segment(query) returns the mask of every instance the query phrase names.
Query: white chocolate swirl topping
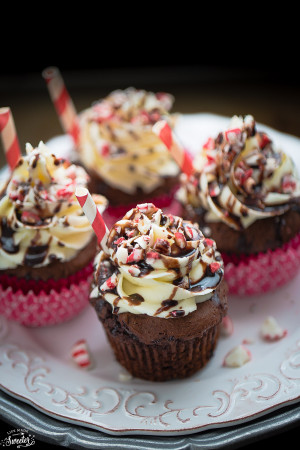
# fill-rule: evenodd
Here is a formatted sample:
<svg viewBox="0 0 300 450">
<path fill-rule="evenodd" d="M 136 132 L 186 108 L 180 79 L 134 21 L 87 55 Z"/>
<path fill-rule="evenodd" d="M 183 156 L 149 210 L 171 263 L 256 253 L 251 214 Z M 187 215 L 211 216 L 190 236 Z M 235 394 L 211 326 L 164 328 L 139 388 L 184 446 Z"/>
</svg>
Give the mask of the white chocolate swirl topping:
<svg viewBox="0 0 300 450">
<path fill-rule="evenodd" d="M 110 255 L 100 252 L 95 261 L 95 269 L 94 288 L 91 294 L 92 298 L 102 297 L 111 304 L 115 313 L 128 312 L 166 318 L 174 318 L 184 316 L 197 309 L 197 303 L 210 299 L 223 277 L 223 262 L 213 240 L 205 238 L 197 225 L 176 216 L 163 214 L 162 210 L 150 203 L 138 205 L 127 213 L 122 220 L 118 221 L 111 229 L 108 240 L 108 246 Z"/>
<path fill-rule="evenodd" d="M 179 172 L 179 168 L 161 141 L 152 131 L 153 124 L 162 117 L 166 118 L 172 126 L 175 117 L 169 114 L 173 101 L 173 97 L 165 93 L 154 93 L 130 88 L 123 91 L 118 89 L 80 114 L 80 139 L 78 147 L 79 157 L 87 169 L 95 171 L 109 186 L 119 189 L 131 195 L 141 188 L 145 193 L 150 193 L 162 184 L 162 178 L 177 176 Z"/>
<path fill-rule="evenodd" d="M 93 236 L 93 231 L 74 194 L 75 186 L 81 185 L 85 187 L 88 181 L 88 176 L 84 169 L 56 156 L 49 151 L 42 141 L 36 149 L 29 144 L 26 145 L 26 156 L 22 157 L 0 194 L 0 270 L 12 268 L 22 265 L 36 267 L 44 266 L 55 260 L 62 261 L 67 261 L 75 257 L 77 253 L 89 243 Z M 107 207 L 107 200 L 101 196 L 93 197 L 102 211 Z"/>
<path fill-rule="evenodd" d="M 213 222 L 222 221 L 234 229 L 239 230 L 246 228 L 257 220 L 285 213 L 300 198 L 300 182 L 295 166 L 289 156 L 275 147 L 271 139 L 266 133 L 257 131 L 255 122 L 253 117 L 249 115 L 244 117 L 233 116 L 229 129 L 219 134 L 216 139 L 209 138 L 194 162 L 195 174 L 190 177 L 182 175 L 181 180 L 181 187 L 177 198 L 183 203 L 190 203 L 194 208 L 201 207 L 206 211 L 205 218 L 207 222 Z"/>
</svg>

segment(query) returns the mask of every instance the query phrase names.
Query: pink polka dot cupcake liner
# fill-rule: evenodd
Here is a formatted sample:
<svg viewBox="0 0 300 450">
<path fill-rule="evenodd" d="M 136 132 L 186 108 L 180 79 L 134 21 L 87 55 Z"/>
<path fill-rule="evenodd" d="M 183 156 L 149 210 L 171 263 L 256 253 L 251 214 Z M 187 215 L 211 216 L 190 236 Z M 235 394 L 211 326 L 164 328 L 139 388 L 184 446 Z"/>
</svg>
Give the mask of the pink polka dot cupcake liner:
<svg viewBox="0 0 300 450">
<path fill-rule="evenodd" d="M 89 303 L 89 297 L 92 278 L 93 264 L 64 279 L 43 281 L 29 280 L 19 278 L 12 276 L 2 275 L 0 278 L 0 313 L 8 319 L 30 327 L 40 327 L 58 324 L 70 320 L 82 311 Z"/>
<path fill-rule="evenodd" d="M 300 263 L 300 232 L 290 241 L 280 248 L 256 255 L 246 256 L 242 256 L 238 259 L 222 253 L 225 267 L 225 279 L 227 282 L 230 294 L 234 294 L 242 296 L 248 296 L 266 293 L 284 285 L 293 279 L 299 271 Z"/>
</svg>

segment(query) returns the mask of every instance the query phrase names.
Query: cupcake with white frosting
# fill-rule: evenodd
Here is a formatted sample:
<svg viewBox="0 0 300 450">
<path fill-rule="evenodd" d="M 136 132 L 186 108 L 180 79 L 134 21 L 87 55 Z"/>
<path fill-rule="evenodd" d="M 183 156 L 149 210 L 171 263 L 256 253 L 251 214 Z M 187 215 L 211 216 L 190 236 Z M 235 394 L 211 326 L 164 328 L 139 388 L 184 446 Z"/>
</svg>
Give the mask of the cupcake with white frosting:
<svg viewBox="0 0 300 450">
<path fill-rule="evenodd" d="M 123 216 L 129 208 L 142 201 L 153 201 L 160 207 L 170 207 L 173 200 L 173 195 L 178 184 L 179 167 L 174 161 L 165 146 L 153 132 L 152 125 L 163 117 L 173 126 L 175 121 L 175 116 L 170 114 L 170 110 L 173 104 L 173 98 L 170 94 L 149 92 L 132 88 L 124 90 L 116 90 L 103 99 L 95 103 L 79 115 L 80 136 L 78 146 L 79 159 L 90 174 L 91 180 L 89 187 L 90 191 L 102 194 L 108 198 L 110 206 L 107 211 L 108 219 L 112 218 L 117 219 Z"/>
<path fill-rule="evenodd" d="M 36 326 L 55 324 L 71 318 L 88 304 L 93 259 L 97 250 L 97 243 L 91 226 L 82 212 L 74 193 L 76 185 L 86 186 L 90 178 L 84 169 L 52 154 L 42 142 L 34 149 L 30 144 L 26 144 L 26 156 L 22 157 L 7 181 L 3 183 L 0 195 L 0 312 L 9 319 L 17 321 L 25 325 Z M 103 213 L 108 201 L 99 195 L 94 198 Z"/>
<path fill-rule="evenodd" d="M 117 359 L 133 376 L 155 381 L 163 381 L 190 376 L 206 365 L 212 356 L 218 339 L 219 326 L 227 310 L 226 285 L 223 280 L 223 262 L 213 240 L 205 238 L 197 226 L 176 216 L 166 214 L 151 203 L 137 205 L 111 228 L 107 244 L 109 255 L 101 251 L 96 258 L 95 263 L 94 285 L 90 300 L 96 311 Z"/>
<path fill-rule="evenodd" d="M 224 259 L 226 275 L 231 292 L 239 294 L 254 294 L 274 289 L 290 280 L 296 274 L 300 259 L 300 203 L 300 183 L 296 168 L 291 158 L 280 149 L 276 148 L 275 144 L 265 132 L 257 130 L 254 118 L 250 115 L 243 117 L 233 117 L 228 129 L 219 133 L 217 137 L 208 139 L 194 161 L 195 173 L 189 177 L 182 175 L 178 198 L 182 204 L 184 217 L 197 222 L 215 241 Z"/>
</svg>

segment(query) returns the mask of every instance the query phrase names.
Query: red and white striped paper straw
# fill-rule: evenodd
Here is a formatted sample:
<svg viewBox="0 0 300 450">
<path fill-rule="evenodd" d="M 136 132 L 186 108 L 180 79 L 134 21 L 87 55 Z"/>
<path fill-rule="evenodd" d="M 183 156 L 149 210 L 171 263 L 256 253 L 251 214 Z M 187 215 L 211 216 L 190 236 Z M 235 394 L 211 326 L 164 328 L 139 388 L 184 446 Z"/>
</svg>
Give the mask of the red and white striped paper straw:
<svg viewBox="0 0 300 450">
<path fill-rule="evenodd" d="M 69 134 L 74 140 L 75 144 L 79 143 L 78 142 L 80 129 L 79 128 L 78 118 L 76 110 L 72 100 L 67 90 L 59 69 L 55 67 L 47 67 L 42 73 L 43 76 L 47 84 L 50 96 L 53 102 L 59 118 L 65 133 Z"/>
<path fill-rule="evenodd" d="M 21 157 L 21 153 L 19 143 L 11 110 L 9 107 L 0 108 L 0 131 L 4 149 L 7 162 L 11 170 L 15 168 L 18 162 Z"/>
<path fill-rule="evenodd" d="M 194 173 L 194 169 L 191 156 L 187 153 L 183 147 L 178 143 L 171 128 L 168 123 L 164 120 L 160 120 L 154 124 L 152 130 L 161 140 L 170 152 L 174 159 L 177 163 L 182 171 L 183 172 L 188 175 L 192 175 Z"/>
<path fill-rule="evenodd" d="M 107 242 L 109 231 L 95 203 L 87 188 L 81 187 L 77 187 L 75 194 L 76 197 L 86 216 L 94 230 L 95 233 L 98 239 L 98 241 L 104 251 L 109 254 L 109 251 L 106 244 Z"/>
</svg>

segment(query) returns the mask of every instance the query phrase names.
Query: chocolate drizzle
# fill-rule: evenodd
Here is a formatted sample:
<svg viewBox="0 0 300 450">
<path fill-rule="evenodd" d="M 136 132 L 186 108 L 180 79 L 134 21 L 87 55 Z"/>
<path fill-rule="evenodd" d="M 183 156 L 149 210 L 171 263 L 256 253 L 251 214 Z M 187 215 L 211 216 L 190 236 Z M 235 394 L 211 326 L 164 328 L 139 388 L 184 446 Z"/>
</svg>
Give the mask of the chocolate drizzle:
<svg viewBox="0 0 300 450">
<path fill-rule="evenodd" d="M 214 272 L 216 273 L 211 273 L 208 266 L 206 271 L 205 276 L 196 283 L 190 285 L 190 290 L 193 292 L 200 292 L 207 289 L 212 288 L 214 289 L 220 282 L 222 278 L 222 271 Z"/>
<path fill-rule="evenodd" d="M 170 299 L 169 299 L 161 302 L 162 306 L 159 308 L 157 310 L 154 315 L 155 316 L 156 316 L 165 311 L 166 311 L 171 308 L 178 305 L 178 301 Z"/>
<path fill-rule="evenodd" d="M 15 245 L 13 237 L 14 233 L 14 230 L 8 225 L 7 220 L 6 218 L 2 218 L 1 225 L 1 236 L 0 238 L 1 246 L 4 251 L 9 254 L 14 254 L 18 253 L 19 249 L 19 245 Z"/>
<path fill-rule="evenodd" d="M 139 294 L 138 293 L 134 293 L 125 298 L 129 304 L 130 305 L 140 305 L 143 301 L 144 303 L 144 298 Z"/>
<path fill-rule="evenodd" d="M 155 301 L 155 307 L 149 305 L 150 315 L 170 318 L 183 317 L 186 313 L 179 299 L 194 298 L 196 304 L 198 296 L 205 295 L 205 299 L 209 298 L 209 293 L 218 286 L 223 276 L 223 262 L 221 256 L 217 251 L 213 240 L 205 238 L 197 225 L 173 215 L 165 215 L 151 203 L 138 205 L 131 210 L 111 228 L 107 243 L 110 255 L 101 252 L 96 275 L 96 280 L 98 291 L 113 307 L 115 313 L 122 299 L 121 313 L 126 311 L 126 304 L 131 307 L 138 306 L 145 302 L 140 311 L 148 311 L 147 298 L 139 294 L 139 283 L 134 280 L 145 277 L 145 286 L 157 290 L 158 297 Z M 118 286 L 121 279 L 125 281 L 120 288 L 125 293 L 121 295 Z M 106 293 L 115 295 L 106 297 Z M 126 291 L 133 292 L 130 296 Z M 187 291 L 185 297 L 183 290 Z M 147 278 L 148 273 L 152 275 Z M 118 276 L 119 272 L 122 278 Z"/>
<path fill-rule="evenodd" d="M 48 244 L 44 245 L 37 245 L 31 246 L 28 248 L 24 258 L 23 264 L 27 266 L 33 267 L 39 264 L 43 263 L 43 262 L 47 256 L 49 248 Z"/>
<path fill-rule="evenodd" d="M 199 158 L 199 162 L 195 164 L 199 171 L 191 176 L 190 180 L 182 179 L 182 190 L 185 194 L 187 203 L 194 205 L 197 203 L 231 228 L 240 232 L 257 220 L 284 214 L 296 202 L 300 195 L 300 186 L 299 179 L 288 156 L 276 149 L 271 139 L 266 133 L 257 131 L 254 118 L 249 115 L 244 117 L 235 117 L 229 128 L 218 135 L 216 139 L 210 138 L 204 146 Z"/>
</svg>

